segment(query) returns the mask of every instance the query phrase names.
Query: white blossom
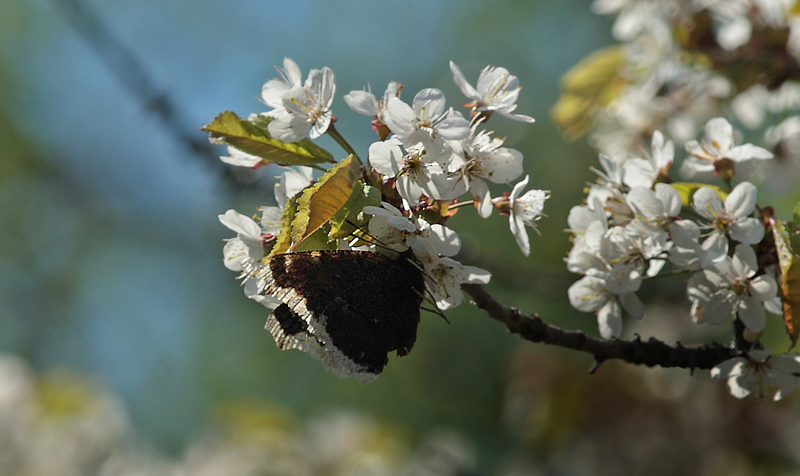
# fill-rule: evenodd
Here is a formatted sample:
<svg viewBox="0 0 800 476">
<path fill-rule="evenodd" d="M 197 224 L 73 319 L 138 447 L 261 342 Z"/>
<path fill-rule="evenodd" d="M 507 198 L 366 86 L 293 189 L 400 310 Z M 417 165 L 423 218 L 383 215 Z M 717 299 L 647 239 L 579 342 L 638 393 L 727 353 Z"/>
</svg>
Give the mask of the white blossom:
<svg viewBox="0 0 800 476">
<path fill-rule="evenodd" d="M 326 132 L 332 119 L 331 105 L 334 97 L 336 87 L 334 74 L 327 66 L 320 70 L 312 69 L 304 83 L 300 85 L 300 71 L 295 62 L 287 58 L 284 62 L 284 69 L 280 71 L 283 78 L 268 81 L 262 89 L 262 98 L 266 104 L 274 108 L 270 111 L 263 114 L 275 118 L 268 125 L 269 133 L 278 140 L 289 142 L 296 142 L 306 137 L 317 138 Z"/>
<path fill-rule="evenodd" d="M 750 144 L 735 145 L 733 126 L 724 118 L 718 117 L 708 121 L 705 127 L 705 140 L 701 143 L 693 139 L 685 144 L 685 149 L 690 155 L 683 164 L 684 173 L 711 172 L 715 171 L 715 163 L 724 159 L 730 160 L 734 162 L 743 162 L 753 159 L 764 160 L 774 158 L 773 154 L 766 149 Z"/>
<path fill-rule="evenodd" d="M 403 85 L 395 81 L 391 81 L 387 87 L 382 98 L 379 100 L 372 94 L 371 90 L 352 91 L 344 96 L 344 100 L 351 109 L 360 114 L 374 118 L 373 127 L 376 128 L 386 125 L 385 113 L 388 101 L 393 98 L 398 98 Z"/>
<path fill-rule="evenodd" d="M 424 131 L 417 131 L 409 136 L 404 144 L 397 135 L 385 141 L 374 142 L 369 148 L 369 163 L 375 171 L 389 178 L 395 178 L 398 193 L 414 207 L 419 203 L 421 195 L 436 199 L 452 199 L 460 193 L 454 186 L 455 179 L 449 179 L 446 172 L 453 153 L 449 145 L 443 140 L 434 138 Z"/>
<path fill-rule="evenodd" d="M 764 397 L 775 392 L 772 398 L 776 401 L 781 399 L 800 385 L 800 355 L 792 354 L 772 355 L 771 350 L 751 350 L 747 356 L 735 357 L 719 364 L 710 371 L 713 379 L 727 379 L 727 385 L 731 394 L 737 398 L 743 398 L 753 393 L 760 397 Z"/>
<path fill-rule="evenodd" d="M 476 111 L 490 114 L 496 112 L 503 116 L 516 121 L 531 123 L 536 122 L 532 117 L 513 113 L 517 106 L 516 103 L 521 87 L 516 76 L 510 74 L 505 68 L 488 66 L 481 71 L 477 84 L 477 88 L 470 85 L 457 65 L 451 61 L 450 68 L 453 74 L 453 80 L 465 96 L 472 100 L 465 105 Z"/>
<path fill-rule="evenodd" d="M 526 225 L 539 232 L 534 223 L 542 217 L 545 201 L 550 197 L 549 192 L 542 190 L 531 190 L 523 194 L 521 194 L 530 179 L 528 175 L 523 180 L 516 184 L 513 189 L 508 198 L 509 202 L 509 223 L 511 231 L 515 238 L 519 247 L 525 256 L 529 256 L 530 252 L 530 244 L 528 235 L 526 229 Z"/>
<path fill-rule="evenodd" d="M 519 177 L 523 171 L 522 161 L 523 157 L 519 151 L 503 147 L 503 139 L 491 137 L 491 133 L 486 131 L 476 132 L 477 128 L 481 121 L 474 121 L 469 139 L 459 142 L 452 142 L 457 150 L 449 167 L 450 172 L 454 175 L 456 180 L 462 183 L 462 188 L 470 190 L 479 215 L 484 218 L 490 216 L 493 208 L 490 191 L 484 180 L 488 180 L 494 183 L 507 183 Z"/>
<path fill-rule="evenodd" d="M 622 311 L 623 307 L 634 319 L 639 320 L 643 318 L 645 311 L 644 305 L 635 294 L 641 284 L 641 275 L 632 267 L 620 265 L 612 269 L 603 276 L 585 276 L 570 286 L 568 293 L 570 303 L 575 309 L 585 312 L 596 312 L 600 334 L 605 339 L 617 338 L 621 335 L 622 327 Z"/>
<path fill-rule="evenodd" d="M 712 261 L 716 261 L 728 253 L 728 235 L 732 240 L 747 244 L 755 244 L 761 241 L 764 235 L 764 227 L 758 219 L 750 216 L 755 209 L 757 190 L 755 186 L 748 182 L 742 182 L 736 186 L 726 198 L 724 204 L 715 190 L 709 187 L 702 187 L 693 194 L 693 207 L 698 214 L 711 222 L 707 227 L 711 229 L 702 246 Z"/>
<path fill-rule="evenodd" d="M 278 178 L 274 186 L 274 194 L 278 207 L 282 210 L 284 209 L 288 200 L 296 195 L 313 183 L 313 169 L 305 166 L 298 166 L 295 168 L 286 168 L 282 174 Z"/>
<path fill-rule="evenodd" d="M 255 168 L 264 164 L 264 160 L 260 157 L 247 153 L 229 145 L 227 148 L 229 156 L 220 156 L 220 160 L 224 163 L 231 165 L 251 168 Z"/>
<path fill-rule="evenodd" d="M 397 97 L 393 97 L 388 100 L 384 113 L 386 124 L 395 135 L 405 142 L 415 131 L 425 130 L 434 138 L 440 138 L 448 140 L 458 140 L 465 139 L 469 134 L 469 123 L 462 115 L 451 108 L 446 110 L 444 94 L 440 90 L 433 88 L 427 88 L 418 92 L 410 106 Z"/>
<path fill-rule="evenodd" d="M 637 158 L 633 158 L 626 161 L 623 165 L 623 182 L 630 187 L 641 187 L 652 188 L 660 175 L 665 175 L 671 166 L 674 158 L 674 145 L 672 141 L 666 140 L 661 132 L 657 130 L 653 132 L 651 142 L 651 151 L 647 159 Z"/>
<path fill-rule="evenodd" d="M 490 281 L 491 275 L 488 271 L 472 266 L 468 266 L 448 257 L 438 257 L 429 255 L 421 260 L 422 261 L 429 286 L 429 290 L 435 300 L 437 308 L 441 310 L 446 310 L 460 305 L 463 300 L 462 284 L 486 284 Z"/>
<path fill-rule="evenodd" d="M 775 279 L 767 275 L 754 276 L 758 270 L 757 258 L 752 247 L 745 244 L 738 244 L 732 257 L 727 256 L 707 269 L 693 275 L 687 286 L 687 294 L 692 303 L 691 316 L 698 322 L 707 322 L 713 325 L 722 323 L 728 316 L 735 315 L 751 332 L 760 333 L 764 327 L 766 315 L 763 303 L 775 299 L 778 287 Z"/>
<path fill-rule="evenodd" d="M 302 86 L 302 74 L 297 64 L 291 58 L 284 58 L 283 68 L 276 67 L 279 73 L 280 77 L 268 81 L 263 85 L 261 97 L 264 103 L 268 106 L 272 107 L 272 110 L 264 114 L 268 116 L 276 117 L 287 114 L 283 101 L 284 94 L 290 90 Z"/>
<path fill-rule="evenodd" d="M 363 212 L 373 216 L 368 225 L 370 234 L 380 247 L 385 247 L 400 252 L 412 249 L 415 255 L 421 258 L 430 255 L 454 256 L 459 252 L 461 245 L 460 237 L 448 227 L 438 224 L 430 224 L 421 218 L 408 219 L 403 212 L 387 202 L 382 202 L 382 207 L 364 206 Z"/>
</svg>

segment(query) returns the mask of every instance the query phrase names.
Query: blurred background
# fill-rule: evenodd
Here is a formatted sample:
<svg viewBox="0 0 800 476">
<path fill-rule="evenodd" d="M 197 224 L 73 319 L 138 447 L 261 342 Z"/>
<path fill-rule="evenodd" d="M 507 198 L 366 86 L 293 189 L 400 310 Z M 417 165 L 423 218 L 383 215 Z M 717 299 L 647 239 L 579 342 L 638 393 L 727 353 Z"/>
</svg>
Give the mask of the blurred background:
<svg viewBox="0 0 800 476">
<path fill-rule="evenodd" d="M 797 396 L 778 403 L 736 400 L 703 372 L 639 368 L 608 362 L 591 376 L 589 357 L 523 342 L 469 304 L 447 313 L 449 321 L 424 313 L 414 352 L 401 359 L 392 357 L 386 371 L 371 385 L 338 378 L 301 351 L 280 352 L 264 328 L 266 310 L 243 296 L 234 274 L 222 267 L 222 240 L 233 235 L 216 218 L 231 207 L 247 215 L 272 202 L 274 169 L 233 170 L 217 161 L 225 147 L 210 146 L 200 128 L 225 109 L 243 116 L 266 109 L 256 98 L 285 56 L 295 59 L 303 71 L 328 65 L 337 74 L 336 127 L 360 151 L 375 140 L 367 119 L 348 110 L 341 95 L 369 84 L 379 95 L 391 79 L 404 83 L 407 101 L 422 87 L 440 87 L 453 107 L 465 101 L 453 83 L 447 62 L 454 60 L 473 84 L 486 64 L 507 67 L 523 84 L 517 111 L 537 118 L 534 126 L 498 119 L 489 125 L 524 155 L 531 187 L 552 190 L 539 236 L 531 233 L 532 257 L 523 259 L 502 216 L 479 222 L 468 209 L 449 222 L 464 239 L 463 261 L 494 272 L 489 290 L 505 304 L 542 315 L 550 323 L 596 335 L 595 316 L 570 309 L 565 292 L 575 278 L 564 270 L 563 259 L 570 245 L 564 229 L 569 208 L 581 201 L 596 155 L 582 140 L 567 144 L 548 119 L 561 75 L 585 55 L 611 42 L 611 19 L 592 15 L 585 0 L 422 1 L 384 2 L 149 0 L 0 0 L 0 352 L 0 474 L 579 474 L 781 474 L 797 471 L 800 437 Z M 625 331 L 674 341 L 691 327 L 681 283 L 643 289 L 645 297 L 661 302 L 642 325 Z M 320 144 L 341 156 L 334 142 L 323 139 Z"/>
</svg>

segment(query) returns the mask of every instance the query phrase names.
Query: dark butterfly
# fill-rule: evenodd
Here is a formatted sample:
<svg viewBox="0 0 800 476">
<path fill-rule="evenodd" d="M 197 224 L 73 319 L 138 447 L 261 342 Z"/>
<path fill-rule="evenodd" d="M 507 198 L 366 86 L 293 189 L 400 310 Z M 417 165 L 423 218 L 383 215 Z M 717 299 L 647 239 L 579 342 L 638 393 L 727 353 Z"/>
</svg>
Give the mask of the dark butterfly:
<svg viewBox="0 0 800 476">
<path fill-rule="evenodd" d="M 425 288 L 423 273 L 410 251 L 402 254 L 397 260 L 376 252 L 323 250 L 281 254 L 271 257 L 260 273 L 266 283 L 265 293 L 281 301 L 268 318 L 266 325 L 280 349 L 299 349 L 312 355 L 339 376 L 354 376 L 362 382 L 372 381 L 388 362 L 388 353 L 394 351 L 401 356 L 408 354 L 415 342 Z"/>
</svg>

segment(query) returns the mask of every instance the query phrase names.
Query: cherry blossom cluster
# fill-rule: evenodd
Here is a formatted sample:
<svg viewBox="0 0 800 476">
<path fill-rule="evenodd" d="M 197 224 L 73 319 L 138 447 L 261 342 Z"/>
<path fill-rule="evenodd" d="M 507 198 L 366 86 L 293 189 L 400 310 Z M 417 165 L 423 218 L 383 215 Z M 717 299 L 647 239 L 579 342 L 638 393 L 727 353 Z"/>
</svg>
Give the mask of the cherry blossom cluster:
<svg viewBox="0 0 800 476">
<path fill-rule="evenodd" d="M 603 96 L 587 114 L 591 117 L 590 139 L 599 150 L 609 156 L 622 155 L 641 146 L 657 129 L 680 144 L 693 139 L 696 131 L 711 118 L 728 115 L 751 142 L 764 143 L 780 160 L 752 165 L 739 171 L 756 181 L 766 180 L 772 185 L 786 188 L 800 178 L 800 10 L 794 0 L 698 0 L 595 0 L 591 6 L 597 14 L 616 15 L 612 35 L 623 44 L 600 56 L 605 60 L 585 63 L 587 68 L 603 78 L 602 65 L 613 64 L 605 76 L 606 85 Z M 699 171 L 693 162 L 687 162 L 680 171 L 683 177 L 694 177 Z"/>
<path fill-rule="evenodd" d="M 426 275 L 427 289 L 440 310 L 458 306 L 464 298 L 459 286 L 464 283 L 488 283 L 490 276 L 487 271 L 460 263 L 453 257 L 460 251 L 461 241 L 457 234 L 443 224 L 461 206 L 472 204 L 481 217 L 488 218 L 494 209 L 509 216 L 509 225 L 524 255 L 531 253 L 527 227 L 535 229 L 549 193 L 541 190 L 523 191 L 530 179 L 526 176 L 507 193 L 492 197 L 488 183 L 509 184 L 523 174 L 523 156 L 519 151 L 504 147 L 504 141 L 483 127 L 494 114 L 518 121 L 533 123 L 533 118 L 515 112 L 520 87 L 516 77 L 503 68 L 487 67 L 481 73 L 476 86 L 469 84 L 457 66 L 450 63 L 455 83 L 468 99 L 469 118 L 446 106 L 444 92 L 429 87 L 416 93 L 410 104 L 401 99 L 402 84 L 392 81 L 379 100 L 368 89 L 352 91 L 343 98 L 353 111 L 370 117 L 379 139 L 369 146 L 367 163 L 362 168 L 363 182 L 380 190 L 381 202 L 363 207 L 359 216 L 366 220 L 371 243 L 365 245 L 363 239 L 342 239 L 336 244 L 339 249 L 366 249 L 378 252 L 404 252 L 410 249 Z M 329 133 L 349 154 L 355 152 L 332 126 L 337 119 L 331 112 L 336 90 L 335 74 L 328 68 L 312 69 L 304 81 L 299 67 L 293 60 L 286 58 L 277 78 L 267 81 L 262 88 L 261 100 L 272 109 L 260 115 L 269 119 L 268 132 L 272 139 L 292 143 Z M 226 242 L 223 252 L 226 267 L 239 273 L 247 296 L 269 307 L 277 305 L 276 299 L 264 294 L 265 284 L 260 270 L 266 265 L 271 247 L 281 230 L 281 214 L 293 197 L 316 182 L 312 167 L 285 167 L 276 182 L 274 193 L 277 206 L 264 206 L 255 219 L 231 210 L 219 216 L 221 223 L 238 234 Z M 265 164 L 263 158 L 229 146 L 229 155 L 220 159 L 232 165 L 256 168 Z M 459 198 L 469 192 L 471 201 L 460 202 Z"/>
<path fill-rule="evenodd" d="M 567 217 L 574 244 L 566 260 L 569 271 L 583 275 L 568 291 L 570 303 L 578 310 L 596 313 L 601 336 L 606 339 L 619 338 L 622 332 L 623 311 L 633 319 L 644 319 L 645 306 L 636 294 L 645 280 L 666 274 L 687 276 L 686 294 L 691 303 L 690 317 L 698 324 L 718 325 L 729 321 L 738 324 L 740 338 L 751 343 L 749 352 L 713 368 L 712 377 L 728 379 L 732 395 L 743 397 L 755 391 L 761 396 L 772 391 L 777 400 L 800 384 L 800 354 L 770 355 L 769 351 L 758 349 L 758 341 L 767 320 L 767 312 L 782 315 L 776 266 L 761 266 L 759 261 L 769 262 L 769 250 L 764 251 L 766 217 L 757 210 L 757 187 L 743 180 L 730 189 L 698 184 L 673 183 L 668 174 L 675 157 L 675 146 L 658 130 L 652 134 L 650 152 L 641 158 L 599 156 L 602 170 L 597 170 L 598 180 L 589 188 L 585 204 L 573 207 Z M 769 151 L 751 144 L 736 145 L 732 126 L 723 118 L 713 118 L 705 125 L 705 136 L 701 141 L 691 140 L 686 143 L 684 164 L 713 171 L 730 183 L 734 176 L 732 164 L 773 158 Z"/>
</svg>

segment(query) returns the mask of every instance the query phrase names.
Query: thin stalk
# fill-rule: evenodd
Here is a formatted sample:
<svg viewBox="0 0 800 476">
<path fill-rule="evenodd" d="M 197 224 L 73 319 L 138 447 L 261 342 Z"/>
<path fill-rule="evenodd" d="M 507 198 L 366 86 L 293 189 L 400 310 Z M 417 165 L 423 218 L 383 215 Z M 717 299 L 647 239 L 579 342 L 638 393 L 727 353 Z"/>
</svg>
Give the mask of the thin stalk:
<svg viewBox="0 0 800 476">
<path fill-rule="evenodd" d="M 361 166 L 363 167 L 363 163 L 360 158 L 356 152 L 352 147 L 341 135 L 335 127 L 333 120 L 329 126 L 326 132 L 329 136 L 335 140 L 339 146 L 343 148 L 345 152 L 349 154 L 354 156 Z"/>
</svg>

